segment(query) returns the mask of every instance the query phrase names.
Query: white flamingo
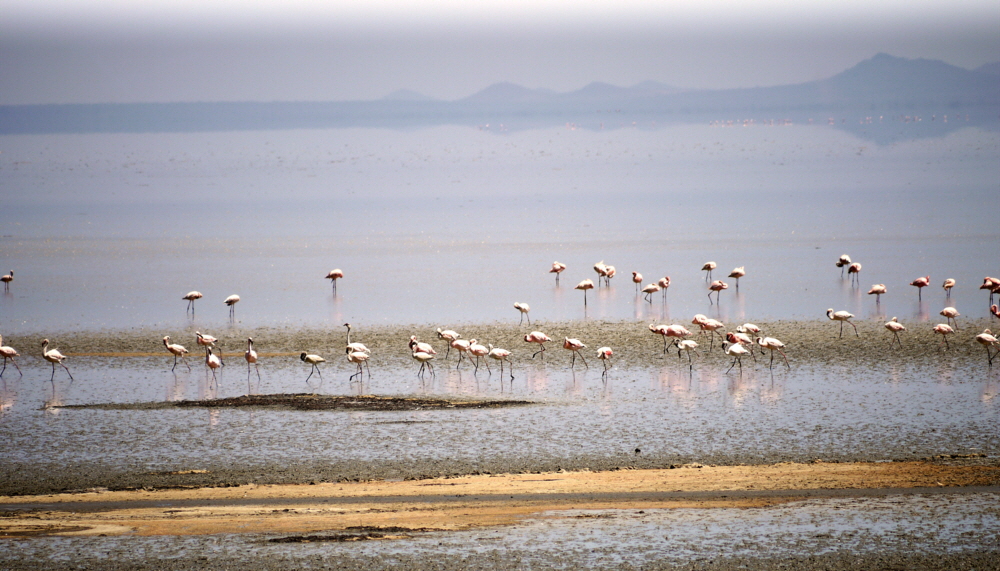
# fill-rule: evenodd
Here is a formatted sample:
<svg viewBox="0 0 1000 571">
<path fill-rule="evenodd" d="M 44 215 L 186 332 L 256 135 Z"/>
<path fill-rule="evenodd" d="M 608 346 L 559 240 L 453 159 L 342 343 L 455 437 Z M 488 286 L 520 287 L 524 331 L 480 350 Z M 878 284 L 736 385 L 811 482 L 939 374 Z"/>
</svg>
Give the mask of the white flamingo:
<svg viewBox="0 0 1000 571">
<path fill-rule="evenodd" d="M 169 335 L 163 338 L 163 344 L 170 353 L 174 355 L 174 362 L 171 371 L 174 372 L 177 362 L 177 358 L 180 357 L 182 362 L 185 364 L 189 371 L 191 370 L 190 366 L 183 357 L 190 352 L 184 347 L 182 345 L 170 343 L 171 339 Z"/>
<path fill-rule="evenodd" d="M 5 370 L 8 358 L 13 363 L 19 372 L 20 376 L 24 376 L 14 358 L 20 356 L 15 349 L 9 346 L 2 346 L 2 335 L 0 335 L 0 356 L 3 356 L 4 360 L 3 368 L 0 372 L 0 377 Z"/>
<path fill-rule="evenodd" d="M 526 303 L 518 302 L 514 302 L 514 308 L 520 311 L 521 316 L 521 320 L 519 322 L 519 326 L 523 321 L 526 316 L 530 327 L 530 315 L 528 315 L 530 310 L 530 306 Z"/>
<path fill-rule="evenodd" d="M 343 278 L 344 274 L 341 269 L 337 268 L 336 269 L 330 270 L 324 279 L 330 279 L 332 283 L 332 291 L 335 296 L 337 292 L 337 280 Z"/>
<path fill-rule="evenodd" d="M 58 364 L 62 366 L 67 372 L 72 381 L 74 380 L 71 373 L 63 362 L 67 357 L 61 354 L 58 349 L 48 349 L 49 341 L 48 339 L 44 339 L 41 344 L 43 351 L 43 358 L 51 363 L 52 363 L 52 376 L 49 380 L 54 382 L 55 365 Z"/>
<path fill-rule="evenodd" d="M 203 297 L 202 293 L 198 291 L 191 291 L 181 298 L 184 300 L 188 300 L 188 305 L 187 310 L 194 314 L 194 301 Z"/>
<path fill-rule="evenodd" d="M 906 331 L 906 327 L 898 322 L 897 317 L 894 317 L 883 325 L 889 331 L 893 333 L 894 339 L 890 341 L 890 348 L 892 347 L 893 341 L 899 344 L 900 349 L 902 349 L 901 342 L 898 333 L 902 331 Z"/>
<path fill-rule="evenodd" d="M 235 294 L 227 297 L 224 302 L 229 308 L 229 316 L 231 321 L 234 320 L 235 316 L 234 312 L 236 303 L 240 302 L 240 296 Z"/>
<path fill-rule="evenodd" d="M 535 343 L 540 344 L 540 349 L 533 354 L 532 359 L 540 353 L 544 359 L 545 344 L 543 343 L 552 341 L 550 337 L 539 331 L 534 331 L 524 336 L 524 342 Z"/>
<path fill-rule="evenodd" d="M 311 365 L 311 370 L 309 375 L 305 381 L 310 388 L 309 380 L 314 372 L 319 374 L 321 385 L 322 383 L 322 374 L 317 364 L 327 362 L 324 358 L 315 354 L 308 354 L 305 352 L 300 353 L 300 360 Z"/>
<path fill-rule="evenodd" d="M 855 331 L 858 338 L 859 336 L 856 326 L 849 320 L 855 316 L 847 311 L 834 311 L 831 307 L 826 313 L 828 318 L 831 320 L 840 322 L 840 334 L 838 338 L 842 338 L 843 324 L 845 322 L 851 324 Z"/>
<path fill-rule="evenodd" d="M 250 365 L 253 364 L 255 368 L 258 378 L 258 383 L 260 382 L 260 378 L 257 352 L 253 348 L 253 338 L 247 338 L 247 349 L 244 354 L 245 359 L 248 365 L 248 394 L 250 391 Z"/>
</svg>

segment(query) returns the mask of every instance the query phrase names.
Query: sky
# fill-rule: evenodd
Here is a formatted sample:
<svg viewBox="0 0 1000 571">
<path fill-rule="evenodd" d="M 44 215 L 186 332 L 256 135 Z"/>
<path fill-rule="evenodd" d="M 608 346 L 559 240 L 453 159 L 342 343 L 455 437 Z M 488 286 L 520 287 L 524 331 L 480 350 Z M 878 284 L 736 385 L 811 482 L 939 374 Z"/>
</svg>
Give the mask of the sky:
<svg viewBox="0 0 1000 571">
<path fill-rule="evenodd" d="M 830 77 L 882 51 L 898 57 L 936 59 L 969 69 L 1000 60 L 1000 4 L 994 0 L 796 0 L 682 0 L 437 0 L 340 0 L 0 0 L 0 104 L 208 101 L 313 101 L 378 99 L 403 88 L 444 100 L 460 99 L 501 80 L 565 93 L 597 80 L 624 87 L 648 80 L 685 88 L 730 88 L 792 84 Z"/>
</svg>

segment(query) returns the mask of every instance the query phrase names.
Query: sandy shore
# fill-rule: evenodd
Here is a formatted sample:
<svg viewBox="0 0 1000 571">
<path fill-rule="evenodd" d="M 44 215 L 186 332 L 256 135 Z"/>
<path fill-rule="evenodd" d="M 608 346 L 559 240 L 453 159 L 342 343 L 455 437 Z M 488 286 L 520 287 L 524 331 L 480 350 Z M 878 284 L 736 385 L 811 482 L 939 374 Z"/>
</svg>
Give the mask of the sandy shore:
<svg viewBox="0 0 1000 571">
<path fill-rule="evenodd" d="M 522 517 L 573 509 L 615 509 L 761 507 L 811 497 L 940 492 L 963 493 L 963 489 L 1000 493 L 1000 466 L 951 465 L 931 462 L 854 463 L 819 463 L 749 466 L 703 466 L 695 464 L 669 470 L 631 470 L 478 476 L 393 482 L 385 481 L 307 485 L 251 485 L 235 487 L 120 491 L 93 490 L 85 493 L 0 497 L 0 536 L 129 534 L 148 535 L 192 535 L 222 533 L 272 533 L 305 534 L 363 526 L 367 529 L 392 529 L 397 533 L 433 530 L 456 530 L 516 523 Z"/>
</svg>

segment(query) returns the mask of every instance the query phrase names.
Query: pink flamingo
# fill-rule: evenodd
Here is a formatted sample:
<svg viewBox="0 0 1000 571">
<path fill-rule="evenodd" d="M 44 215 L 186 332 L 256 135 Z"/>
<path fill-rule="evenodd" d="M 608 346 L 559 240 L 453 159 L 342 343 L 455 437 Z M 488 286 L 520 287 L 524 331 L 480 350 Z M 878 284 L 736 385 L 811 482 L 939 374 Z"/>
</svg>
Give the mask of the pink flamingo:
<svg viewBox="0 0 1000 571">
<path fill-rule="evenodd" d="M 571 368 L 575 368 L 575 359 L 579 350 L 587 347 L 580 340 L 573 338 L 564 338 L 563 348 L 573 352 L 573 357 L 571 363 Z M 589 367 L 583 355 L 579 355 L 588 369 Z"/>
<path fill-rule="evenodd" d="M 997 306 L 999 305 L 994 304 L 990 306 L 990 311 L 993 317 L 1000 319 L 1000 307 Z"/>
<path fill-rule="evenodd" d="M 946 296 L 950 298 L 951 289 L 956 285 L 956 280 L 951 278 L 947 278 L 943 283 L 942 287 L 946 292 Z"/>
<path fill-rule="evenodd" d="M 45 338 L 41 343 L 43 351 L 43 358 L 51 363 L 52 363 L 52 376 L 50 381 L 53 381 L 53 390 L 54 388 L 54 381 L 55 365 L 58 364 L 64 367 L 71 379 L 74 380 L 68 368 L 62 362 L 68 358 L 55 349 L 48 350 L 49 340 Z"/>
<path fill-rule="evenodd" d="M 598 275 L 598 287 L 602 282 L 602 278 L 605 278 L 607 274 L 607 267 L 602 260 L 593 266 L 594 270 Z"/>
<path fill-rule="evenodd" d="M 739 291 L 739 279 L 746 275 L 745 266 L 741 266 L 732 270 L 732 272 L 727 276 L 730 278 L 735 278 L 736 282 L 735 281 L 736 290 Z"/>
<path fill-rule="evenodd" d="M 658 280 L 657 284 L 660 288 L 662 292 L 662 301 L 664 302 L 666 301 L 667 289 L 669 288 L 671 281 L 669 276 L 666 276 Z"/>
<path fill-rule="evenodd" d="M 259 389 L 260 378 L 258 360 L 258 354 L 253 347 L 253 342 L 252 338 L 247 338 L 247 349 L 244 353 L 245 360 L 247 361 L 248 367 L 248 395 L 251 390 L 250 385 L 250 365 L 253 364 L 255 368 L 258 379 L 258 387 Z"/>
<path fill-rule="evenodd" d="M 332 283 L 332 291 L 335 296 L 337 289 L 337 280 L 343 278 L 344 274 L 342 270 L 338 268 L 330 270 L 324 279 L 330 279 Z"/>
<path fill-rule="evenodd" d="M 445 359 L 447 359 L 450 353 L 450 343 L 456 339 L 457 339 L 461 336 L 453 330 L 446 330 L 442 331 L 439 327 L 437 331 L 438 338 L 444 340 L 448 343 Z"/>
<path fill-rule="evenodd" d="M 194 301 L 203 297 L 203 294 L 197 291 L 191 291 L 181 298 L 185 300 L 189 301 L 188 309 L 193 315 L 194 311 Z"/>
<path fill-rule="evenodd" d="M 566 265 L 557 261 L 554 261 L 551 268 L 548 273 L 555 273 L 556 282 L 557 286 L 559 282 L 559 277 L 562 272 L 566 269 Z"/>
<path fill-rule="evenodd" d="M 510 351 L 502 348 L 492 346 L 492 344 L 488 344 L 489 350 L 488 357 L 500 362 L 501 368 L 501 378 L 503 375 L 503 364 L 505 361 L 508 363 L 510 372 L 510 379 L 513 380 L 512 364 L 509 360 L 511 353 Z"/>
<path fill-rule="evenodd" d="M 682 350 L 686 352 L 689 358 L 689 368 L 693 366 L 693 363 L 691 357 L 691 353 L 695 351 L 698 347 L 698 343 L 693 340 L 684 339 L 679 341 L 675 341 L 675 344 L 678 349 L 678 358 L 680 359 L 681 352 Z"/>
<path fill-rule="evenodd" d="M 349 377 L 349 383 L 356 377 L 360 375 L 363 381 L 363 376 L 362 365 L 367 370 L 370 378 L 370 368 L 368 368 L 368 361 L 371 356 L 367 353 L 360 351 L 352 351 L 350 348 L 346 349 L 347 354 L 347 358 L 349 362 L 357 364 L 357 372 Z"/>
<path fill-rule="evenodd" d="M 880 295 L 888 293 L 886 287 L 884 284 L 874 284 L 871 288 L 867 293 L 870 295 L 876 295 L 876 302 L 878 306 L 880 303 Z"/>
<path fill-rule="evenodd" d="M 486 357 L 489 351 L 486 346 L 479 344 L 477 339 L 470 340 L 470 344 L 468 352 L 472 355 L 476 357 L 475 366 L 475 370 L 477 373 L 479 364 L 480 357 Z"/>
<path fill-rule="evenodd" d="M 20 356 L 15 349 L 9 346 L 2 346 L 2 335 L 0 335 L 0 356 L 3 356 L 4 360 L 3 368 L 0 372 L 0 377 L 5 370 L 8 358 L 13 363 L 19 372 L 20 376 L 24 376 L 14 358 Z"/>
<path fill-rule="evenodd" d="M 552 341 L 549 337 L 543 333 L 538 331 L 534 331 L 524 336 L 524 342 L 535 343 L 540 344 L 540 349 L 533 354 L 532 359 L 540 353 L 542 353 L 542 358 L 544 358 L 545 347 L 543 343 Z"/>
<path fill-rule="evenodd" d="M 229 308 L 230 313 L 229 316 L 231 321 L 235 320 L 234 319 L 235 304 L 240 301 L 240 296 L 235 294 L 227 297 L 224 302 Z"/>
<path fill-rule="evenodd" d="M 643 277 L 641 273 L 633 271 L 632 274 L 632 280 L 634 283 L 636 288 L 636 292 L 639 293 L 640 287 Z"/>
<path fill-rule="evenodd" d="M 418 341 L 416 335 L 411 335 L 408 345 L 412 352 L 421 352 L 426 353 L 430 355 L 436 355 L 437 353 L 430 344 Z"/>
<path fill-rule="evenodd" d="M 954 330 L 950 326 L 946 324 L 936 324 L 933 329 L 936 334 L 942 335 L 943 339 L 943 343 L 946 347 L 946 349 L 950 349 L 947 339 L 947 335 L 953 334 Z"/>
<path fill-rule="evenodd" d="M 451 348 L 455 348 L 459 355 L 458 361 L 456 365 L 456 369 L 459 368 L 464 356 L 464 354 L 468 352 L 471 346 L 471 341 L 460 339 L 456 339 L 450 342 Z"/>
<path fill-rule="evenodd" d="M 898 333 L 906 330 L 905 326 L 899 323 L 896 317 L 894 317 L 883 325 L 888 330 L 893 333 L 894 339 L 890 341 L 890 349 L 894 341 L 899 344 L 900 349 L 902 349 L 901 342 Z"/>
<path fill-rule="evenodd" d="M 856 262 L 851 264 L 848 268 L 847 272 L 849 276 L 852 280 L 852 284 L 859 285 L 860 280 L 859 278 L 859 274 L 862 268 L 862 264 Z"/>
<path fill-rule="evenodd" d="M 949 325 L 954 320 L 954 329 L 959 330 L 957 323 L 957 317 L 961 314 L 953 307 L 945 307 L 939 314 L 947 318 Z"/>
<path fill-rule="evenodd" d="M 839 321 L 840 323 L 840 333 L 838 338 L 842 338 L 843 326 L 844 322 L 851 324 L 855 331 L 858 338 L 859 336 L 856 326 L 849 320 L 855 316 L 847 311 L 838 311 L 836 312 L 831 308 L 826 311 L 827 316 L 830 320 Z"/>
<path fill-rule="evenodd" d="M 783 349 L 786 346 L 780 340 L 770 337 L 757 337 L 756 341 L 757 345 L 761 347 L 763 354 L 763 349 L 769 349 L 771 358 L 769 368 L 773 368 L 773 353 L 777 350 L 782 355 L 787 367 L 790 369 L 790 366 L 787 360 L 787 356 L 784 354 Z"/>
<path fill-rule="evenodd" d="M 705 281 L 711 280 L 711 276 L 712 272 L 718 265 L 713 261 L 708 261 L 703 265 L 702 270 L 706 272 L 706 276 Z"/>
<path fill-rule="evenodd" d="M 417 375 L 422 378 L 425 368 L 431 372 L 433 377 L 434 373 L 431 362 L 434 358 L 434 354 L 432 353 L 422 351 L 414 347 L 412 353 L 412 357 L 420 363 L 421 365 Z"/>
<path fill-rule="evenodd" d="M 605 285 L 610 287 L 610 281 L 616 274 L 616 267 L 609 265 L 606 266 L 605 279 Z"/>
<path fill-rule="evenodd" d="M 587 290 L 594 289 L 594 283 L 589 279 L 585 279 L 575 286 L 574 290 L 575 289 L 584 291 L 584 305 L 587 306 L 587 299 L 586 294 Z"/>
<path fill-rule="evenodd" d="M 671 345 L 677 344 L 678 340 L 682 340 L 691 335 L 691 332 L 681 325 L 673 324 L 668 326 L 666 325 L 659 325 L 649 324 L 649 330 L 654 333 L 662 335 L 664 343 L 663 353 L 666 353 L 668 348 L 667 338 L 671 338 L 674 340 L 669 344 Z"/>
<path fill-rule="evenodd" d="M 752 353 L 740 344 L 736 343 L 727 345 L 724 342 L 723 347 L 726 355 L 734 357 L 734 360 L 730 367 L 726 372 L 728 374 L 735 365 L 739 362 L 740 372 L 742 375 L 742 356 Z"/>
<path fill-rule="evenodd" d="M 649 284 L 643 287 L 641 291 L 645 296 L 646 302 L 653 303 L 651 298 L 652 294 L 662 290 L 658 284 Z"/>
<path fill-rule="evenodd" d="M 604 362 L 604 372 L 602 376 L 606 376 L 610 360 L 613 355 L 613 350 L 609 347 L 605 346 L 599 348 L 596 353 L 597 358 Z"/>
<path fill-rule="evenodd" d="M 171 339 L 168 335 L 163 338 L 163 343 L 168 351 L 169 352 L 174 355 L 174 362 L 171 371 L 174 372 L 177 362 L 177 358 L 180 357 L 182 362 L 186 365 L 189 371 L 191 370 L 189 365 L 183 357 L 190 352 L 186 348 L 178 344 L 170 344 Z"/>
<path fill-rule="evenodd" d="M 523 321 L 526 316 L 530 327 L 530 315 L 528 315 L 530 307 L 527 303 L 515 302 L 514 305 L 515 309 L 519 310 L 521 315 L 521 319 L 519 322 L 519 326 Z"/>
<path fill-rule="evenodd" d="M 718 303 L 720 294 L 722 290 L 728 289 L 728 284 L 727 284 L 721 280 L 715 280 L 710 284 L 708 296 L 711 305 L 711 293 L 715 292 L 717 294 L 716 303 Z"/>
<path fill-rule="evenodd" d="M 986 348 L 988 356 L 989 367 L 992 368 L 992 360 L 1000 350 L 998 348 L 998 352 L 991 355 L 990 351 L 990 347 L 1000 347 L 1000 342 L 992 333 L 990 329 L 985 329 L 982 333 L 976 336 L 975 340 Z"/>
<path fill-rule="evenodd" d="M 842 272 L 842 277 L 843 279 L 844 267 L 852 265 L 851 259 L 849 255 L 845 254 L 840 256 L 837 262 L 835 263 L 836 267 L 841 268 Z"/>
<path fill-rule="evenodd" d="M 9 285 L 13 280 L 14 273 L 13 270 L 10 270 L 10 273 L 1 277 L 0 278 L 0 282 L 4 283 L 5 292 L 9 292 Z"/>
<path fill-rule="evenodd" d="M 911 282 L 909 285 L 913 286 L 918 288 L 918 301 L 922 300 L 921 293 L 923 288 L 929 286 L 929 274 L 928 276 L 920 277 Z"/>
</svg>

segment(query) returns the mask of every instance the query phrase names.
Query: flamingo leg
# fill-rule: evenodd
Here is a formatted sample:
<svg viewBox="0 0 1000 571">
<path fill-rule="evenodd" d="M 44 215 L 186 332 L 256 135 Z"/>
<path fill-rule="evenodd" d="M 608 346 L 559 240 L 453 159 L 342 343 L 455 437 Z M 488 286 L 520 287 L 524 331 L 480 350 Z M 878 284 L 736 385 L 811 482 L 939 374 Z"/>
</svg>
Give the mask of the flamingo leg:
<svg viewBox="0 0 1000 571">
<path fill-rule="evenodd" d="M 726 370 L 727 375 L 736 364 L 738 360 L 738 358 L 734 358 L 734 360 L 731 365 L 729 369 Z"/>
<path fill-rule="evenodd" d="M 856 335 L 859 339 L 859 335 L 856 326 L 852 322 L 848 321 L 848 323 L 850 323 L 854 329 L 856 333 Z"/>
<path fill-rule="evenodd" d="M 586 368 L 589 369 L 589 365 L 586 361 L 582 354 L 580 355 L 579 355 L 581 359 L 584 363 Z M 574 356 L 576 356 L 577 352 L 574 352 Z"/>
<path fill-rule="evenodd" d="M 840 334 L 838 338 L 842 338 L 843 322 L 844 321 L 840 321 Z"/>
</svg>

